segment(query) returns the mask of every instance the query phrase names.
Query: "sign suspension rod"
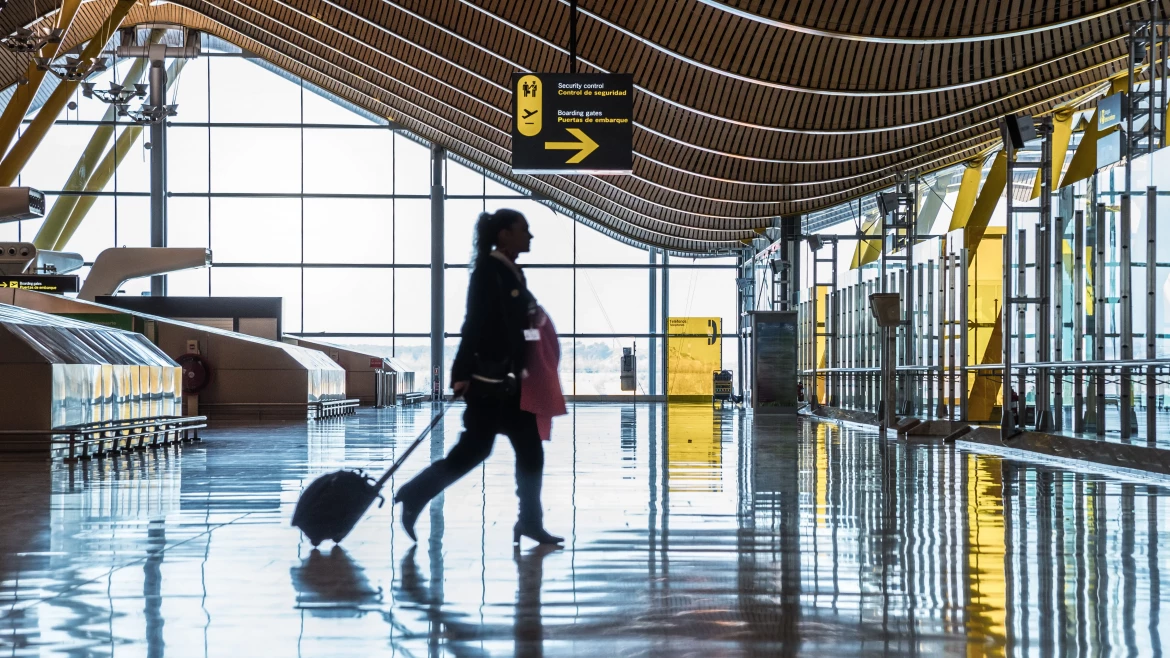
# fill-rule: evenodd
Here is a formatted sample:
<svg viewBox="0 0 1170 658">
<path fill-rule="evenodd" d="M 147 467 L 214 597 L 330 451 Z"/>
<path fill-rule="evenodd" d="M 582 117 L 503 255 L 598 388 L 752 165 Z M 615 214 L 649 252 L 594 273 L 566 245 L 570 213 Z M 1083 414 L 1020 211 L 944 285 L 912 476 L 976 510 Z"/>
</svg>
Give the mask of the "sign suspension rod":
<svg viewBox="0 0 1170 658">
<path fill-rule="evenodd" d="M 570 0 L 570 43 L 569 47 L 570 53 L 570 74 L 577 74 L 577 0 Z"/>
</svg>

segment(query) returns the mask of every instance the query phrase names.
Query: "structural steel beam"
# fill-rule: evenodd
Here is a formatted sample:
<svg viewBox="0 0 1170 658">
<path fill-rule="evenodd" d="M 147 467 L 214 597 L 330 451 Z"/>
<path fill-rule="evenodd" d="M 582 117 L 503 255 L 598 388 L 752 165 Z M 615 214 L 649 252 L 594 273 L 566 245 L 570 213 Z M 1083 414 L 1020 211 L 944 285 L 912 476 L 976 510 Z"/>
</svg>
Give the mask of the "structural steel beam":
<svg viewBox="0 0 1170 658">
<path fill-rule="evenodd" d="M 444 267 L 445 227 L 444 201 L 445 197 L 444 175 L 446 160 L 446 151 L 440 146 L 432 144 L 431 151 L 431 255 L 430 271 L 431 277 L 431 355 L 433 379 L 432 384 L 434 400 L 441 400 L 445 390 L 443 383 L 445 372 L 444 350 L 445 342 L 445 321 L 444 317 L 445 295 L 444 285 L 445 279 Z"/>
<path fill-rule="evenodd" d="M 0 117 L 0 154 L 5 153 L 16 134 L 19 126 L 37 94 L 47 71 L 41 69 L 30 59 L 25 77 L 26 81 L 23 85 L 18 83 L 10 100 Z M 55 27 L 62 30 L 62 41 L 55 44 L 48 44 L 40 49 L 38 56 L 54 59 L 60 54 L 72 22 L 81 4 L 81 0 L 63 0 Z"/>
<path fill-rule="evenodd" d="M 55 121 L 78 86 L 78 81 L 62 81 L 54 91 L 23 134 L 0 164 L 0 186 L 11 186 Z M 135 4 L 137 0 L 118 0 L 110 14 L 84 48 L 80 56 L 80 67 L 87 67 L 101 52 Z"/>
</svg>

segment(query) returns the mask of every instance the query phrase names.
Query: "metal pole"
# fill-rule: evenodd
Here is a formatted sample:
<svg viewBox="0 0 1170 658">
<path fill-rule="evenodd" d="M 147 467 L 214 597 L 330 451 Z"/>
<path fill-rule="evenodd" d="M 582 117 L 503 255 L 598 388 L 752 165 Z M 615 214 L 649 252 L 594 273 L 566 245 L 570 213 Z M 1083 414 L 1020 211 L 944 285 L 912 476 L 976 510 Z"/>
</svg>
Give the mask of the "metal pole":
<svg viewBox="0 0 1170 658">
<path fill-rule="evenodd" d="M 1026 274 L 1027 246 L 1027 235 L 1025 230 L 1021 228 L 1017 230 L 1017 241 L 1016 250 L 1018 261 L 1016 269 L 1016 277 L 1017 283 L 1016 294 L 1020 296 L 1026 296 L 1027 289 Z M 1015 338 L 1018 364 L 1022 365 L 1026 360 L 1026 353 L 1025 349 L 1027 304 L 1016 304 L 1018 334 Z M 1016 375 L 1018 387 L 1016 391 L 1020 401 L 1019 410 L 1020 417 L 1015 419 L 1018 427 L 1022 428 L 1025 424 L 1027 406 L 1026 399 L 1026 384 L 1027 370 L 1020 368 Z"/>
<path fill-rule="evenodd" d="M 956 411 L 958 367 L 959 363 L 956 356 L 956 345 L 960 332 L 965 331 L 965 325 L 961 325 L 959 321 L 958 308 L 960 302 L 965 303 L 965 294 L 961 299 L 957 297 L 958 273 L 958 263 L 954 255 L 947 255 L 945 259 L 946 265 L 949 290 L 947 294 L 948 308 L 946 323 L 949 330 L 946 342 L 947 353 L 946 394 L 947 417 L 952 420 L 957 419 Z"/>
<path fill-rule="evenodd" d="M 650 335 L 649 340 L 649 352 L 648 356 L 649 364 L 648 370 L 649 394 L 653 396 L 657 394 L 657 346 L 658 342 L 656 337 L 657 329 L 657 270 L 654 266 L 657 261 L 657 249 L 649 248 L 649 262 L 651 266 L 649 270 L 649 309 L 648 326 Z M 741 373 L 741 395 L 742 393 L 742 371 Z M 743 350 L 741 345 L 741 355 Z"/>
<path fill-rule="evenodd" d="M 814 253 L 813 268 L 813 284 L 808 304 L 809 322 L 810 330 L 809 369 L 812 373 L 809 388 L 810 393 L 809 400 L 819 405 L 820 400 L 818 386 L 818 367 L 817 350 L 818 336 L 821 332 L 818 319 L 820 302 L 819 295 L 819 287 L 816 283 L 816 266 Z"/>
<path fill-rule="evenodd" d="M 1063 283 L 1064 261 L 1063 248 L 1064 220 L 1063 216 L 1059 215 L 1054 220 L 1054 252 L 1056 267 L 1051 271 L 1052 280 L 1051 293 L 1054 304 L 1053 309 L 1053 323 L 1055 327 L 1053 349 L 1054 347 L 1054 361 L 1059 362 L 1063 361 L 1063 338 L 1064 334 L 1063 295 Z M 1054 402 L 1053 425 L 1055 431 L 1063 430 L 1064 403 L 1063 392 L 1063 368 L 1056 368 L 1053 373 L 1054 391 Z"/>
<path fill-rule="evenodd" d="M 968 248 L 962 248 L 956 258 L 956 274 L 960 283 L 958 287 L 960 292 L 957 301 L 959 307 L 958 332 L 959 357 L 958 366 L 958 392 L 959 420 L 965 422 L 969 421 L 969 387 L 967 367 L 970 363 L 968 334 L 969 312 L 968 301 L 971 295 L 969 287 L 969 262 L 970 254 Z"/>
<path fill-rule="evenodd" d="M 1037 350 L 1040 362 L 1051 362 L 1052 333 L 1051 328 L 1052 300 L 1050 282 L 1053 275 L 1051 266 L 1053 249 L 1052 232 L 1053 223 L 1052 200 L 1052 148 L 1053 120 L 1047 116 L 1041 124 L 1041 166 L 1037 173 L 1041 182 L 1040 213 L 1036 263 L 1036 296 L 1040 299 L 1037 308 Z M 1036 426 L 1038 431 L 1051 431 L 1053 427 L 1051 400 L 1050 372 L 1047 368 L 1038 370 L 1036 377 Z"/>
<path fill-rule="evenodd" d="M 884 327 L 880 328 L 882 339 L 882 348 L 880 352 L 882 401 L 879 413 L 879 439 L 884 440 L 889 426 L 893 424 L 893 397 L 894 393 L 893 376 L 893 370 L 894 350 L 896 341 L 895 328 L 891 327 Z"/>
<path fill-rule="evenodd" d="M 577 0 L 569 0 L 570 8 L 570 73 L 577 74 L 577 4 Z"/>
<path fill-rule="evenodd" d="M 1124 363 L 1133 359 L 1133 318 L 1132 299 L 1130 292 L 1132 275 L 1131 240 L 1131 196 L 1128 191 L 1121 196 L 1119 240 L 1119 276 L 1120 332 L 1120 358 Z M 1120 434 L 1123 439 L 1129 439 L 1133 433 L 1133 415 L 1131 370 L 1124 366 L 1120 369 L 1119 396 Z"/>
<path fill-rule="evenodd" d="M 858 342 L 861 334 L 860 329 L 860 317 L 858 313 L 860 293 L 860 283 L 850 286 L 849 301 L 849 331 L 850 329 L 848 363 L 850 368 L 857 368 L 860 349 Z M 856 409 L 861 407 L 860 394 L 861 389 L 860 378 L 857 373 L 850 373 L 849 377 L 850 399 L 852 408 Z"/>
<path fill-rule="evenodd" d="M 1014 228 L 1012 189 L 1014 153 L 1012 143 L 1008 139 L 1003 146 L 1007 156 L 1007 180 L 1006 195 L 1005 232 L 1003 236 L 1002 289 L 1001 331 L 1002 335 L 1001 361 L 1002 373 L 1002 403 L 1000 435 L 1003 441 L 1015 435 L 1017 422 L 1012 413 L 1011 396 L 1012 383 L 1011 379 L 1012 299 L 1014 293 L 1011 274 L 1013 261 L 1012 239 Z"/>
<path fill-rule="evenodd" d="M 1157 286 L 1157 251 L 1156 247 L 1157 225 L 1157 188 L 1150 185 L 1147 189 L 1147 234 L 1146 257 L 1146 348 L 1145 359 L 1153 359 L 1157 357 L 1156 341 L 1157 337 L 1157 299 L 1155 290 Z M 1154 365 L 1149 365 L 1146 371 L 1146 429 L 1147 443 L 1151 446 L 1155 445 L 1157 436 L 1157 385 Z"/>
<path fill-rule="evenodd" d="M 1048 315 L 1048 307 L 1049 292 L 1047 275 L 1048 271 L 1048 256 L 1050 243 L 1048 226 L 1042 223 L 1038 228 L 1036 246 L 1036 261 L 1035 294 L 1039 299 L 1035 320 L 1035 331 L 1036 361 L 1042 363 L 1051 361 L 1049 352 Z M 1036 398 L 1035 403 L 1035 423 L 1037 431 L 1052 431 L 1051 411 L 1049 406 L 1048 369 L 1038 368 L 1035 375 Z"/>
<path fill-rule="evenodd" d="M 748 312 L 754 302 L 754 285 L 750 288 L 744 288 L 737 285 L 737 299 L 738 299 L 736 324 L 737 332 L 737 361 L 738 395 L 741 400 L 745 397 L 745 382 L 747 355 L 747 324 L 749 317 Z M 752 257 L 741 251 L 739 272 L 741 277 L 750 280 L 754 283 L 754 273 L 752 269 Z M 650 314 L 652 319 L 654 316 L 654 309 L 651 305 Z M 653 274 L 651 270 L 651 282 L 653 282 Z"/>
<path fill-rule="evenodd" d="M 838 290 L 837 257 L 837 241 L 833 240 L 829 245 L 832 249 L 829 261 L 831 276 L 831 289 L 834 295 L 833 306 L 834 316 L 831 341 L 832 345 L 832 367 L 839 368 L 843 365 L 841 354 L 843 344 L 842 337 L 843 303 L 842 305 L 843 293 Z M 841 402 L 841 396 L 842 374 L 836 372 L 832 377 L 831 397 L 829 402 L 831 406 L 838 406 Z"/>
<path fill-rule="evenodd" d="M 829 351 L 829 367 L 835 369 L 840 367 L 839 356 L 840 314 L 840 293 L 834 289 L 831 293 L 829 307 L 832 318 L 830 334 L 827 340 Z M 837 407 L 839 394 L 838 387 L 839 373 L 834 372 L 829 376 L 828 391 L 828 405 Z"/>
<path fill-rule="evenodd" d="M 860 324 L 860 342 L 861 350 L 860 365 L 865 368 L 872 368 L 875 358 L 876 344 L 872 336 L 872 314 L 868 309 L 869 296 L 874 292 L 874 282 L 870 280 L 861 284 L 859 307 L 861 311 Z M 864 389 L 864 402 L 866 410 L 876 410 L 876 395 L 873 384 L 872 373 L 868 372 L 860 375 Z"/>
<path fill-rule="evenodd" d="M 1086 312 L 1084 301 L 1085 291 L 1085 269 L 1084 262 L 1085 240 L 1085 214 L 1083 210 L 1076 210 L 1074 217 L 1074 286 L 1073 303 L 1074 307 L 1072 336 L 1073 342 L 1073 360 L 1078 363 L 1084 360 L 1084 323 Z M 1078 366 L 1075 370 L 1073 386 L 1073 431 L 1077 433 L 1085 432 L 1085 410 L 1083 369 Z"/>
<path fill-rule="evenodd" d="M 929 369 L 926 378 L 927 399 L 923 414 L 928 415 L 936 414 L 936 406 L 935 369 L 937 362 L 937 349 L 935 320 L 936 316 L 935 271 L 936 267 L 934 259 L 928 259 L 926 266 L 926 283 L 927 297 L 925 323 L 926 365 Z"/>
<path fill-rule="evenodd" d="M 1105 305 L 1107 299 L 1105 289 L 1105 269 L 1104 262 L 1106 254 L 1105 235 L 1104 229 L 1106 208 L 1104 203 L 1097 203 L 1093 229 L 1095 258 L 1094 259 L 1094 307 L 1093 311 L 1094 327 L 1094 352 L 1096 361 L 1103 361 L 1105 357 Z M 1100 436 L 1105 434 L 1105 392 L 1106 384 L 1104 370 L 1099 368 L 1095 372 L 1095 384 L 1096 434 Z"/>
<path fill-rule="evenodd" d="M 911 301 L 908 288 L 912 281 L 912 275 L 907 265 L 897 273 L 897 286 L 899 294 L 903 297 L 901 323 L 899 328 L 901 332 L 901 339 L 897 347 L 897 356 L 896 367 L 910 365 L 909 346 L 913 329 Z M 900 394 L 896 397 L 895 413 L 906 414 L 911 403 L 905 374 L 899 375 L 895 369 L 895 391 Z M 895 339 L 900 331 L 895 328 Z"/>
<path fill-rule="evenodd" d="M 944 379 L 947 375 L 946 368 L 947 329 L 949 318 L 947 314 L 947 306 L 948 300 L 946 291 L 947 279 L 947 263 L 949 259 L 946 249 L 946 237 L 940 240 L 939 251 L 937 284 L 938 288 L 936 324 L 937 339 L 936 343 L 937 359 L 937 373 L 935 386 L 937 391 L 937 404 L 935 414 L 940 419 L 949 415 L 945 393 L 946 389 Z"/>
<path fill-rule="evenodd" d="M 668 360 L 669 338 L 669 269 L 669 254 L 663 249 L 662 254 L 662 278 L 660 310 L 661 314 L 661 324 L 663 336 L 661 353 L 662 393 L 665 399 L 669 394 L 668 379 L 669 373 Z"/>
<path fill-rule="evenodd" d="M 442 396 L 445 389 L 444 383 L 445 367 L 444 351 L 445 333 L 444 308 L 445 304 L 445 274 L 444 270 L 445 258 L 445 223 L 444 204 L 445 194 L 443 176 L 446 157 L 445 151 L 441 146 L 433 145 L 431 150 L 432 162 L 430 199 L 431 209 L 431 336 L 432 393 L 435 397 Z"/>
<path fill-rule="evenodd" d="M 849 368 L 856 368 L 858 348 L 857 344 L 858 330 L 858 316 L 857 312 L 858 284 L 849 286 L 847 298 L 848 312 L 847 326 L 849 330 L 847 363 Z M 858 408 L 859 379 L 855 373 L 849 373 L 848 380 L 849 397 L 851 408 Z"/>
<path fill-rule="evenodd" d="M 151 142 L 150 155 L 151 221 L 150 226 L 151 248 L 163 248 L 167 246 L 167 194 L 166 118 L 150 125 L 150 138 Z M 149 103 L 156 108 L 163 108 L 166 104 L 167 73 L 164 59 L 150 61 L 149 80 Z M 167 278 L 165 274 L 152 276 L 150 280 L 151 296 L 167 296 Z"/>
<path fill-rule="evenodd" d="M 915 266 L 917 273 L 917 280 L 914 288 L 917 298 L 915 313 L 915 330 L 913 334 L 913 346 L 911 353 L 913 365 L 918 366 L 926 365 L 927 361 L 923 352 L 927 349 L 923 339 L 928 335 L 928 326 L 926 308 L 924 307 L 925 271 L 924 264 L 920 263 Z M 924 397 L 921 390 L 923 382 L 921 373 L 916 372 L 911 376 L 914 383 L 912 390 L 914 408 L 912 413 L 925 415 L 930 407 L 923 408 Z"/>
</svg>

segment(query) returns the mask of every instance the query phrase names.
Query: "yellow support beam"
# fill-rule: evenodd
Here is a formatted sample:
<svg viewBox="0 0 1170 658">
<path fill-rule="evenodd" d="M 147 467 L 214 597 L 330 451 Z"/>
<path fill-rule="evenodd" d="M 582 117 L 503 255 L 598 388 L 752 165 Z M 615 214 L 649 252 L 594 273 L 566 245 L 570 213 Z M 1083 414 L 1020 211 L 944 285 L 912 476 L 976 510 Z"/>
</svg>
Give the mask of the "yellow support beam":
<svg viewBox="0 0 1170 658">
<path fill-rule="evenodd" d="M 114 146 L 106 155 L 85 184 L 83 192 L 92 193 L 101 192 L 109 182 L 113 174 L 142 132 L 143 128 L 137 125 L 126 127 L 116 141 Z M 55 242 L 50 248 L 54 250 L 63 250 L 84 219 L 96 200 L 96 196 L 71 197 L 74 202 Z M 179 59 L 172 62 L 168 71 L 168 89 L 172 86 L 187 60 Z"/>
<path fill-rule="evenodd" d="M 1075 112 L 1074 108 L 1064 108 L 1053 113 L 1052 162 L 1051 186 L 1053 190 L 1057 187 L 1062 173 L 1072 133 L 1072 122 Z M 1030 199 L 1040 198 L 1042 178 L 1038 172 Z"/>
<path fill-rule="evenodd" d="M 965 246 L 973 252 L 977 249 L 990 222 L 995 208 L 998 204 L 1006 186 L 1007 178 L 1007 151 L 1000 151 L 995 158 L 965 226 Z"/>
<path fill-rule="evenodd" d="M 982 177 L 983 158 L 977 158 L 966 163 L 948 230 L 948 232 L 960 229 L 965 227 L 973 209 Z"/>
<path fill-rule="evenodd" d="M 12 185 L 55 121 L 78 86 L 78 81 L 62 81 L 54 91 L 23 134 L 0 164 L 0 187 Z M 88 67 L 99 55 L 135 4 L 137 0 L 118 0 L 111 13 L 86 45 L 81 54 L 79 63 L 82 68 Z"/>
<path fill-rule="evenodd" d="M 80 191 L 84 189 L 107 145 L 114 134 L 115 129 L 114 125 L 100 125 L 96 129 L 69 178 L 61 189 L 68 192 Z M 55 201 L 33 242 L 40 249 L 52 249 L 60 238 L 64 227 L 79 199 L 75 196 L 59 196 Z M 148 65 L 148 60 L 136 58 L 122 84 L 127 87 L 132 86 L 140 81 Z M 106 111 L 103 117 L 103 122 L 113 122 L 116 117 L 116 108 L 111 105 Z M 158 29 L 151 32 L 149 43 L 157 43 L 165 34 L 165 30 Z"/>
<path fill-rule="evenodd" d="M 8 104 L 0 117 L 0 154 L 5 153 L 16 134 L 19 126 L 38 92 L 47 71 L 39 69 L 31 59 L 28 65 L 24 84 L 18 84 Z M 62 41 L 56 44 L 48 44 L 39 51 L 38 55 L 52 59 L 60 54 L 69 30 L 81 4 L 81 0 L 64 0 L 54 28 L 62 30 Z"/>
<path fill-rule="evenodd" d="M 1097 111 L 1095 109 L 1090 117 L 1080 143 L 1077 148 L 1066 172 L 1058 185 L 1058 189 L 1062 188 L 1093 176 L 1097 170 L 1097 143 L 1099 136 Z"/>
<path fill-rule="evenodd" d="M 880 257 L 883 243 L 882 234 L 883 225 L 879 218 L 873 217 L 863 225 L 862 231 L 863 235 L 876 236 L 875 239 L 858 240 L 855 246 L 855 250 L 849 270 L 857 269 L 867 264 L 877 261 Z"/>
<path fill-rule="evenodd" d="M 127 126 L 116 141 L 113 147 L 105 156 L 85 185 L 83 193 L 94 193 L 102 191 L 112 177 L 114 172 L 142 132 L 142 126 Z M 57 240 L 50 248 L 54 250 L 63 250 L 96 200 L 97 196 L 78 196 L 70 214 L 67 219 Z"/>
</svg>

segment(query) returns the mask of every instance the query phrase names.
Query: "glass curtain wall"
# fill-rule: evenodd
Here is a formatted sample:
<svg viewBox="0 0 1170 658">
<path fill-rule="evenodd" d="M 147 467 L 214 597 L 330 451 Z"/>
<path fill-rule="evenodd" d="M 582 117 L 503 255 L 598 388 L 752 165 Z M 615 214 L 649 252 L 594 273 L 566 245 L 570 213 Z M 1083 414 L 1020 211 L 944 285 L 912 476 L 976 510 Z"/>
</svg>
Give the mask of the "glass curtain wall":
<svg viewBox="0 0 1170 658">
<path fill-rule="evenodd" d="M 351 346 L 366 346 L 391 354 L 419 373 L 419 386 L 430 385 L 430 148 L 420 139 L 220 40 L 205 36 L 203 56 L 188 63 L 171 87 L 179 112 L 168 128 L 168 245 L 176 247 L 209 247 L 213 253 L 214 267 L 168 275 L 169 295 L 278 296 L 284 299 L 284 332 Z M 583 395 L 632 394 L 619 390 L 620 356 L 624 347 L 637 347 L 639 395 L 650 394 L 650 338 L 656 338 L 655 370 L 661 379 L 662 255 L 626 244 L 556 211 L 524 191 L 504 184 L 449 156 L 445 166 L 445 321 L 447 370 L 458 343 L 466 296 L 474 223 L 479 213 L 509 206 L 527 215 L 535 238 L 532 252 L 522 259 L 532 291 L 555 322 L 562 339 L 562 378 L 567 392 Z M 140 136 L 103 192 L 66 248 L 92 261 L 102 249 L 115 246 L 149 246 L 149 152 Z M 669 264 L 668 314 L 723 318 L 724 368 L 736 369 L 736 258 L 671 258 Z M 78 95 L 79 110 L 64 113 L 24 172 L 22 181 L 46 191 L 51 206 L 107 107 Z M 40 221 L 0 226 L 0 239 L 33 239 Z M 148 279 L 127 282 L 125 295 L 149 291 Z"/>
<path fill-rule="evenodd" d="M 914 248 L 912 317 L 917 347 L 897 356 L 899 365 L 950 369 L 958 363 L 969 367 L 966 379 L 937 400 L 922 393 L 912 400 L 914 413 L 955 415 L 961 402 L 968 404 L 966 419 L 978 421 L 997 420 L 1003 400 L 1000 373 L 992 368 L 1001 362 L 1002 255 L 1006 214 L 1005 187 L 1019 213 L 1014 217 L 1011 277 L 1019 297 L 1037 296 L 1037 244 L 1045 239 L 1038 227 L 1035 169 L 1018 168 L 1006 187 L 1002 171 L 994 185 L 998 146 L 974 165 L 963 164 L 921 177 L 918 189 L 918 235 L 929 236 Z M 1123 303 L 1131 308 L 1134 359 L 1163 359 L 1170 350 L 1170 333 L 1164 330 L 1170 310 L 1170 244 L 1157 239 L 1155 263 L 1147 263 L 1148 186 L 1155 190 L 1157 219 L 1163 235 L 1170 209 L 1170 151 L 1164 150 L 1104 166 L 1087 178 L 1052 190 L 1052 217 L 1061 233 L 1049 272 L 1061 282 L 1059 299 L 1052 299 L 1049 320 L 1054 361 L 1114 361 L 1122 358 Z M 880 231 L 870 231 L 879 220 L 875 194 L 804 217 L 804 233 L 847 236 L 835 245 L 827 238 L 817 256 L 830 261 L 815 266 L 807 243 L 801 243 L 799 278 L 801 304 L 816 300 L 816 322 L 824 323 L 824 306 L 834 310 L 844 343 L 827 348 L 823 339 L 808 344 L 805 362 L 821 369 L 876 369 L 876 328 L 870 323 L 867 297 L 879 287 Z M 1038 342 L 1039 312 L 1035 304 L 1017 304 L 1013 310 L 1012 357 L 1017 363 L 1043 361 Z M 1087 399 L 1093 394 L 1090 375 L 1079 380 L 1065 372 L 1059 385 L 1064 429 L 1072 429 L 1075 388 Z M 836 404 L 872 409 L 877 394 L 861 375 L 848 375 L 854 383 L 836 389 Z M 749 264 L 755 283 L 754 308 L 771 309 L 775 272 L 764 257 Z M 977 237 L 971 239 L 974 196 L 960 200 L 965 179 L 982 195 L 989 184 L 999 189 Z M 1108 431 L 1117 431 L 1122 380 L 1111 374 L 1103 382 Z M 1123 226 L 1121 210 L 1126 166 L 1131 167 L 1128 286 L 1123 271 Z M 1085 136 L 1083 125 L 1095 119 L 1092 108 L 1078 113 L 1071 124 L 1077 126 L 1065 155 L 1064 176 L 1072 174 L 1071 163 Z M 1142 409 L 1147 401 L 1144 375 L 1137 371 L 1128 383 L 1135 408 Z M 1023 409 L 1036 405 L 1036 384 L 1033 378 L 1014 387 Z M 888 261 L 890 291 L 903 290 L 905 261 Z M 817 395 L 828 403 L 833 375 L 819 375 Z M 1153 302 L 1155 335 L 1147 342 L 1147 301 Z M 1159 410 L 1165 407 L 1165 381 L 1159 376 L 1155 398 Z M 1147 291 L 1147 267 L 1155 267 L 1155 290 Z M 1145 414 L 1137 413 L 1134 429 L 1145 433 Z M 959 254 L 967 246 L 966 272 L 959 272 Z M 965 387 L 969 400 L 961 401 L 958 386 Z M 854 239 L 857 235 L 876 236 L 874 241 Z M 1083 423 L 1092 430 L 1091 415 Z M 1034 150 L 1022 158 L 1036 158 Z"/>
</svg>

